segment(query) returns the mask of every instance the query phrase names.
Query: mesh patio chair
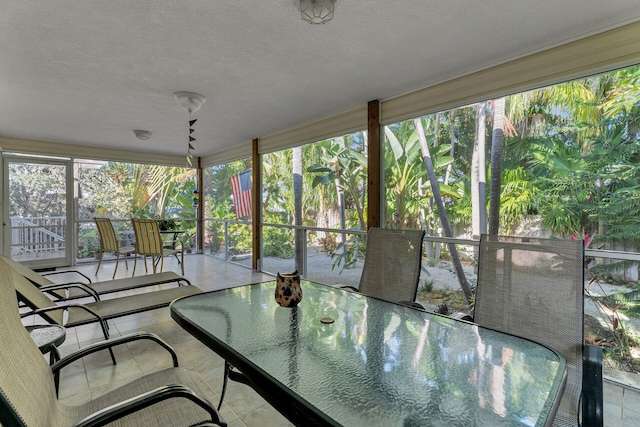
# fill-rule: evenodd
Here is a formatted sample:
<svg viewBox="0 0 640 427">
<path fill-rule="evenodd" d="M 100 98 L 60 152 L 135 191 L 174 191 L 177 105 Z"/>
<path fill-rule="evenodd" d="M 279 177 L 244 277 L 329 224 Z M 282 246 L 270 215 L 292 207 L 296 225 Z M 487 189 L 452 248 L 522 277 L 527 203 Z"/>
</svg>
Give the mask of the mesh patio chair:
<svg viewBox="0 0 640 427">
<path fill-rule="evenodd" d="M 346 287 L 360 292 L 369 296 L 389 301 L 414 305 L 415 302 L 421 269 L 423 240 L 425 235 L 425 230 L 408 230 L 386 229 L 371 227 L 367 233 L 366 255 L 363 269 L 358 288 Z"/>
<path fill-rule="evenodd" d="M 8 265 L 57 301 L 71 300 L 86 297 L 95 294 L 102 295 L 164 284 L 175 283 L 179 286 L 192 284 L 187 279 L 172 272 L 166 272 L 96 282 L 92 282 L 90 278 L 78 271 L 74 270 L 57 271 L 43 274 L 35 271 L 7 257 L 0 256 Z M 56 283 L 48 279 L 49 274 L 79 274 L 84 279 L 77 281 Z"/>
<path fill-rule="evenodd" d="M 0 424 L 4 426 L 86 426 L 103 425 L 118 426 L 203 425 L 207 423 L 220 426 L 227 425 L 210 402 L 204 398 L 196 380 L 188 370 L 178 367 L 177 355 L 171 347 L 155 335 L 141 332 L 93 344 L 65 357 L 49 366 L 21 322 L 18 310 L 14 280 L 26 280 L 0 261 L 0 343 Z M 154 342 L 166 349 L 172 355 L 173 367 L 147 374 L 77 406 L 64 405 L 57 398 L 55 379 L 61 369 L 89 354 L 142 339 Z"/>
<path fill-rule="evenodd" d="M 164 241 L 160 232 L 157 220 L 153 219 L 132 219 L 136 242 L 136 254 L 142 256 L 145 267 L 145 271 L 148 271 L 147 266 L 146 257 L 151 256 L 153 268 L 153 272 L 156 273 L 157 265 L 160 264 L 160 272 L 162 272 L 164 257 L 174 255 L 180 254 L 178 261 L 181 266 L 182 275 L 184 276 L 184 248 L 182 244 L 177 249 L 172 243 L 171 247 L 166 247 L 167 243 Z M 137 260 L 137 256 L 134 261 L 134 276 Z"/>
<path fill-rule="evenodd" d="M 602 384 L 602 349 L 584 344 L 584 273 L 583 262 L 584 252 L 582 240 L 570 240 L 482 235 L 480 243 L 478 281 L 475 302 L 474 321 L 481 326 L 530 339 L 555 349 L 566 358 L 568 369 L 566 386 L 553 425 L 558 426 L 602 426 L 603 405 Z"/>
<path fill-rule="evenodd" d="M 124 255 L 125 265 L 128 270 L 128 263 L 127 259 L 128 255 L 135 252 L 135 247 L 128 245 L 121 245 L 121 242 L 127 242 L 126 240 L 118 239 L 110 219 L 108 218 L 100 218 L 96 217 L 94 218 L 100 237 L 100 251 L 101 255 L 99 261 L 95 274 L 97 275 L 101 265 L 105 252 L 112 252 L 116 254 L 116 262 L 114 272 L 112 278 L 115 278 L 118 266 L 120 255 Z"/>
</svg>

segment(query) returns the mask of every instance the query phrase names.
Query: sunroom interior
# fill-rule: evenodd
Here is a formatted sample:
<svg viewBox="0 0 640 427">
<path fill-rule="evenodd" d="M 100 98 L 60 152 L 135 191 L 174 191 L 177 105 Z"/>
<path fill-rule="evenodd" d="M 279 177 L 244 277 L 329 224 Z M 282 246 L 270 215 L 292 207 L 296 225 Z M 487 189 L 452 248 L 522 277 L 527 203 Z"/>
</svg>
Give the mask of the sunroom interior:
<svg viewBox="0 0 640 427">
<path fill-rule="evenodd" d="M 516 5 L 509 1 L 438 3 L 415 0 L 392 3 L 382 0 L 361 3 L 337 0 L 334 19 L 322 25 L 310 25 L 301 19 L 298 0 L 267 2 L 145 2 L 141 3 L 73 2 L 46 5 L 2 0 L 0 19 L 0 148 L 3 158 L 1 175 L 3 222 L 11 224 L 9 189 L 11 163 L 53 164 L 71 168 L 67 183 L 69 249 L 62 256 L 20 260 L 35 268 L 77 268 L 93 275 L 96 262 L 78 257 L 78 231 L 92 220 L 75 216 L 83 187 L 78 172 L 108 162 L 147 164 L 195 170 L 194 187 L 203 190 L 211 169 L 241 160 L 252 172 L 254 201 L 262 197 L 260 182 L 264 158 L 277 152 L 355 133 L 366 133 L 368 168 L 366 226 L 389 226 L 384 199 L 384 126 L 419 117 L 640 64 L 640 12 L 635 1 L 602 2 L 597 0 L 545 1 Z M 193 254 L 185 260 L 185 276 L 207 290 L 267 280 L 281 268 L 294 268 L 292 261 L 282 267 L 264 254 L 264 232 L 287 223 L 270 224 L 257 204 L 252 205 L 252 220 L 237 221 L 252 235 L 247 257 L 224 255 L 208 258 L 203 191 L 193 213 Z M 120 333 L 148 327 L 178 343 L 190 365 L 203 366 L 201 376 L 211 383 L 212 395 L 219 391 L 221 360 L 211 361 L 209 351 L 190 341 L 163 311 L 159 310 L 114 324 Z M 632 375 L 605 376 L 605 426 L 631 426 L 640 416 L 640 381 Z M 235 426 L 264 425 L 265 415 L 276 426 L 287 422 L 257 395 L 234 385 L 221 414 Z M 75 391 L 62 396 L 69 404 L 103 392 L 120 380 L 91 388 L 89 378 L 118 368 L 114 377 L 136 375 L 97 359 L 68 372 L 62 380 Z M 63 354 L 99 338 L 95 329 L 77 329 L 60 350 Z M 198 109 L 190 112 L 180 106 L 174 94 L 183 91 L 198 93 L 207 98 Z M 12 255 L 12 237 L 5 224 L 2 240 L 2 254 Z M 637 261 L 635 251 L 608 255 Z M 457 243 L 473 252 L 473 236 Z M 113 267 L 107 263 L 97 277 L 110 276 Z M 133 130 L 149 130 L 149 139 L 139 139 Z M 229 222 L 220 222 L 220 233 L 228 232 Z M 180 270 L 170 258 L 165 269 Z M 343 283 L 348 272 L 329 280 Z M 131 274 L 120 265 L 118 278 Z M 348 234 L 362 237 L 366 229 Z M 130 353 L 131 361 L 138 363 L 136 353 Z M 119 218 L 125 228 L 128 218 Z"/>
</svg>

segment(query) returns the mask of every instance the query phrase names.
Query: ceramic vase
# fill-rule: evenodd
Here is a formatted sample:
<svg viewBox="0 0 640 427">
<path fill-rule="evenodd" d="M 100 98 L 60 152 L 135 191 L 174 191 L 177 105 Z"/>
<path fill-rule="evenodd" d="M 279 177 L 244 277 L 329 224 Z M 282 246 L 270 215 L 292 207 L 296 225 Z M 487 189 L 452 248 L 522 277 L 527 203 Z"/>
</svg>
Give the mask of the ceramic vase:
<svg viewBox="0 0 640 427">
<path fill-rule="evenodd" d="M 303 295 L 300 282 L 300 276 L 297 270 L 292 273 L 278 273 L 276 280 L 275 299 L 279 306 L 293 308 L 299 304 Z"/>
</svg>

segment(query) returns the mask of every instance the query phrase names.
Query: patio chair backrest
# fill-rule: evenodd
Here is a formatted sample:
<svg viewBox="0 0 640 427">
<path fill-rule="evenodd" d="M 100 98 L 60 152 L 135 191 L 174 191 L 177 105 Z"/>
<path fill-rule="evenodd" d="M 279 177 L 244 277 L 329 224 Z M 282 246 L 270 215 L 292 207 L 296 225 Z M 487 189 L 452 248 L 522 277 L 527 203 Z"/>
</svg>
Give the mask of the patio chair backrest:
<svg viewBox="0 0 640 427">
<path fill-rule="evenodd" d="M 14 284 L 20 281 L 27 282 L 25 278 L 8 266 L 4 261 L 0 260 L 0 326 L 0 375 L 0 425 L 26 425 L 31 426 L 62 425 L 62 421 L 59 417 L 62 409 L 56 397 L 52 371 L 20 320 Z"/>
<path fill-rule="evenodd" d="M 94 220 L 95 221 L 100 238 L 100 242 L 101 252 L 117 252 L 119 248 L 119 241 L 112 224 L 111 220 L 108 218 L 103 218 L 95 217 Z"/>
<path fill-rule="evenodd" d="M 0 259 L 4 261 L 7 265 L 19 273 L 33 283 L 39 287 L 47 286 L 55 284 L 55 283 L 44 276 L 16 261 L 4 256 L 0 256 Z M 60 291 L 62 295 L 65 292 Z"/>
<path fill-rule="evenodd" d="M 157 220 L 153 219 L 132 219 L 132 223 L 136 241 L 136 253 L 140 255 L 147 255 L 158 256 L 163 254 L 163 243 Z"/>
<path fill-rule="evenodd" d="M 371 227 L 367 233 L 366 256 L 358 290 L 366 295 L 394 302 L 407 301 L 414 302 L 416 297 L 421 268 L 422 254 L 422 246 L 425 230 L 407 230 L 385 229 Z"/>
<path fill-rule="evenodd" d="M 555 349 L 565 357 L 568 366 L 567 385 L 560 404 L 554 425 L 558 425 L 559 420 L 566 419 L 569 425 L 578 425 L 578 404 L 582 386 L 582 368 L 584 300 L 583 296 L 584 282 L 583 257 L 584 252 L 582 239 L 573 240 L 481 235 L 480 243 L 478 281 L 475 302 L 474 321 L 481 326 L 530 339 Z"/>
<path fill-rule="evenodd" d="M 55 283 L 48 279 L 44 276 L 33 270 L 28 267 L 26 267 L 18 262 L 4 256 L 0 255 L 0 259 L 6 263 L 9 267 L 16 271 L 28 280 L 39 288 L 44 286 L 55 285 Z M 57 290 L 52 292 L 61 298 L 65 297 L 65 290 Z"/>
<path fill-rule="evenodd" d="M 6 257 L 1 257 L 0 261 L 5 266 L 10 269 L 13 275 L 19 278 L 13 280 L 13 287 L 18 294 L 19 299 L 27 306 L 33 309 L 38 309 L 58 306 L 49 297 L 39 290 L 38 286 L 28 280 L 29 277 L 24 274 L 27 270 L 40 277 L 43 277 L 29 269 L 14 261 L 8 262 Z M 46 313 L 38 314 L 48 322 L 63 325 L 64 318 L 64 314 L 63 310 L 54 310 Z M 18 269 L 12 266 L 17 263 Z"/>
</svg>

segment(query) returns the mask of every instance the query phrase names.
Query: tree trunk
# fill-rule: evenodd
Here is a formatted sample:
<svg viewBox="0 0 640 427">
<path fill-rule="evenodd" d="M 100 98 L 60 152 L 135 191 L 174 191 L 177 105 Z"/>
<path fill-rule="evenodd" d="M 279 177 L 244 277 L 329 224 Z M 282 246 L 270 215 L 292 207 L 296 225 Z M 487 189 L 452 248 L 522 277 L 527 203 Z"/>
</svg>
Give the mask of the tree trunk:
<svg viewBox="0 0 640 427">
<path fill-rule="evenodd" d="M 494 101 L 493 106 L 493 112 L 494 116 L 493 125 L 491 153 L 491 171 L 489 213 L 489 235 L 497 235 L 499 232 L 499 222 L 501 187 L 502 154 L 503 150 L 505 111 L 505 98 L 503 97 Z"/>
<path fill-rule="evenodd" d="M 437 178 L 422 125 L 421 119 L 414 119 L 414 124 L 420 143 L 424 163 L 429 177 L 434 199 L 438 209 L 439 217 L 445 236 L 452 238 L 453 236 L 439 188 L 439 184 Z M 456 246 L 452 243 L 448 244 L 452 262 L 460 285 L 468 304 L 471 302 L 472 294 L 471 288 L 465 276 Z"/>
<path fill-rule="evenodd" d="M 420 220 L 422 228 L 426 231 L 426 235 L 432 235 L 434 232 L 432 225 L 436 222 L 432 221 L 433 206 L 431 205 L 433 198 L 429 199 L 430 204 L 429 217 L 429 221 L 427 221 L 427 217 L 424 206 L 420 202 L 419 209 Z M 427 259 L 427 265 L 433 268 L 434 264 L 433 260 L 435 255 L 433 242 L 425 241 L 424 243 L 425 255 Z M 418 193 L 420 200 L 423 200 L 425 194 L 422 188 L 422 178 L 419 178 L 418 183 Z"/>
<path fill-rule="evenodd" d="M 427 235 L 433 235 L 442 236 L 442 227 L 439 220 L 436 220 L 433 197 L 429 201 L 429 205 L 430 221 L 432 226 L 432 230 L 427 230 Z M 431 250 L 431 257 L 434 261 L 430 261 L 429 264 L 431 266 L 436 263 L 437 263 L 440 257 L 440 244 L 435 242 L 428 242 L 427 240 L 426 245 Z M 435 138 L 433 144 L 434 147 L 439 146 L 439 134 L 441 118 L 441 114 L 439 111 L 435 116 L 435 123 L 434 130 Z"/>
<path fill-rule="evenodd" d="M 340 229 L 346 229 L 346 223 L 344 201 L 344 194 L 342 182 L 340 178 L 338 162 L 336 162 L 335 167 L 335 177 L 336 177 L 334 181 L 336 188 L 338 199 L 338 204 L 340 220 Z M 346 242 L 346 234 L 342 233 L 341 236 L 341 244 L 342 242 L 343 253 L 347 253 Z"/>
<path fill-rule="evenodd" d="M 480 235 L 486 231 L 486 152 L 485 148 L 486 120 L 486 101 L 476 105 L 476 132 L 472 158 L 471 178 L 472 234 L 474 239 L 479 239 Z"/>
<path fill-rule="evenodd" d="M 294 203 L 294 226 L 302 226 L 302 206 L 303 184 L 302 172 L 303 167 L 302 152 L 302 146 L 292 148 L 293 156 L 293 163 L 292 161 L 293 175 Z M 296 229 L 294 233 L 295 235 L 294 241 L 295 245 L 295 268 L 301 275 L 305 275 L 304 268 L 304 231 Z"/>
<path fill-rule="evenodd" d="M 450 127 L 449 131 L 450 137 L 450 157 L 454 158 L 455 148 L 455 110 L 450 110 L 449 114 L 450 122 Z M 448 185 L 450 177 L 453 167 L 453 163 L 450 163 L 447 167 L 444 181 L 445 185 Z"/>
<path fill-rule="evenodd" d="M 455 110 L 450 110 L 449 114 L 450 124 L 449 134 L 450 138 L 450 150 L 449 154 L 451 158 L 454 158 L 455 150 Z M 453 161 L 447 165 L 444 181 L 444 185 L 448 185 L 453 167 Z M 441 244 L 436 242 L 435 251 L 435 259 L 439 261 L 441 249 Z M 438 235 L 442 235 L 442 228 L 440 224 L 438 231 Z"/>
</svg>

